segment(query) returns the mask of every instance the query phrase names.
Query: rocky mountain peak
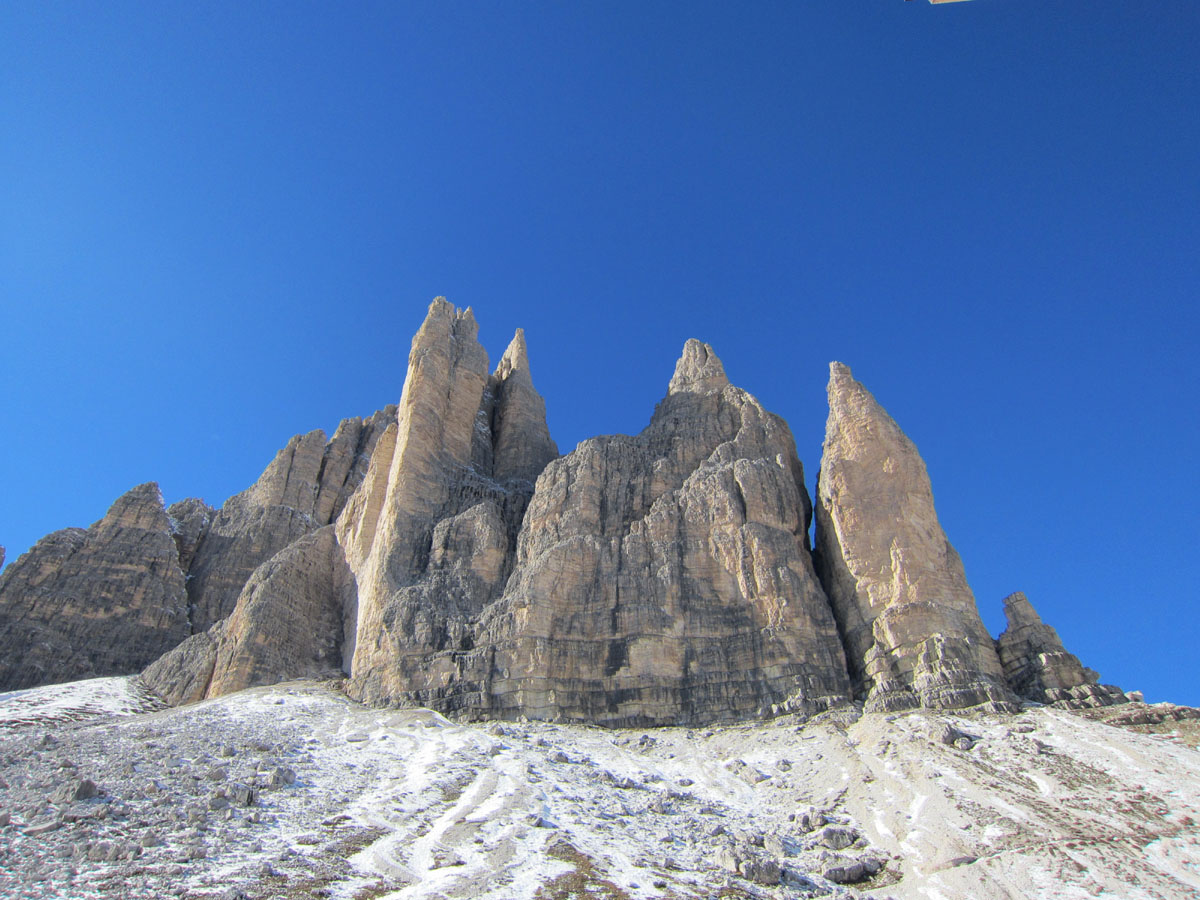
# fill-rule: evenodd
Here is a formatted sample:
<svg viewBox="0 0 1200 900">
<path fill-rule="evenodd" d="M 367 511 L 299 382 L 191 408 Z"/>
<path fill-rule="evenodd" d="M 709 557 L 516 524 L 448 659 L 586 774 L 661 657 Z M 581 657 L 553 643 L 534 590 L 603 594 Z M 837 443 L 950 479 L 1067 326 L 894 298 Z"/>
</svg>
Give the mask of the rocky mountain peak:
<svg viewBox="0 0 1200 900">
<path fill-rule="evenodd" d="M 1024 593 L 1015 592 L 1003 600 L 1007 626 L 995 644 L 1009 685 L 1022 698 L 1036 702 L 1071 707 L 1096 707 L 1125 702 L 1125 695 L 1117 687 L 1098 684 L 1098 673 L 1081 665 L 1077 657 L 1067 652 L 1056 630 L 1044 623 Z"/>
<path fill-rule="evenodd" d="M 687 340 L 662 401 L 640 434 L 592 437 L 561 458 L 547 426 L 545 403 L 534 387 L 525 335 L 519 328 L 491 373 L 474 314 L 437 297 L 413 339 L 400 402 L 368 417 L 343 419 L 330 439 L 319 429 L 292 437 L 251 486 L 216 509 L 193 497 L 164 510 L 158 486 L 148 482 L 129 491 L 92 528 L 56 531 L 0 573 L 0 689 L 149 666 L 145 682 L 170 702 L 183 702 L 302 675 L 348 675 L 347 693 L 368 703 L 430 706 L 470 717 L 539 718 L 619 725 L 701 723 L 788 712 L 814 713 L 860 697 L 871 711 L 916 707 L 1014 709 L 1018 700 L 1093 707 L 1124 700 L 1079 663 L 1019 593 L 1005 602 L 1010 625 L 996 642 L 985 631 L 959 559 L 938 523 L 928 472 L 912 441 L 843 363 L 830 363 L 829 408 L 818 488 L 816 551 L 809 548 L 812 507 L 791 430 L 746 391 L 732 385 L 711 345 Z"/>
<path fill-rule="evenodd" d="M 711 346 L 696 339 L 687 339 L 670 381 L 668 391 L 669 395 L 687 392 L 702 394 L 720 390 L 730 383 L 725 373 L 722 363 Z"/>
<path fill-rule="evenodd" d="M 532 379 L 530 375 L 528 352 L 525 335 L 523 328 L 517 328 L 514 335 L 497 366 L 493 376 L 499 381 L 507 381 L 514 378 L 526 381 L 532 386 Z"/>
<path fill-rule="evenodd" d="M 156 531 L 168 529 L 168 520 L 163 504 L 163 499 L 159 485 L 155 482 L 147 482 L 131 489 L 122 495 L 112 504 L 104 517 L 92 527 L 105 529 L 130 528 Z"/>
</svg>

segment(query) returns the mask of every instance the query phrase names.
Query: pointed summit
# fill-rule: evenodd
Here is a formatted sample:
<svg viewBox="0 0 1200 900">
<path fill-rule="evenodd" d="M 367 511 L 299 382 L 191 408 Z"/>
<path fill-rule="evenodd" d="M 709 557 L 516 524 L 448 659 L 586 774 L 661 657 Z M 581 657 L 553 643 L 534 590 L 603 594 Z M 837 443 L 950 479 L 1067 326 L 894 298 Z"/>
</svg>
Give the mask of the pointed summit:
<svg viewBox="0 0 1200 900">
<path fill-rule="evenodd" d="M 869 392 L 851 376 L 849 368 L 835 361 L 830 366 L 828 422 L 818 486 L 817 531 L 818 569 L 837 616 L 852 673 L 872 709 L 899 709 L 916 705 L 955 708 L 985 704 L 996 706 L 1012 705 L 1000 662 L 981 620 L 959 558 L 938 523 L 929 478 L 915 446 Z"/>
<path fill-rule="evenodd" d="M 720 390 L 730 384 L 722 365 L 711 345 L 690 338 L 685 344 L 681 356 L 677 362 L 668 390 L 669 395 L 687 392 L 702 394 Z"/>
<path fill-rule="evenodd" d="M 491 378 L 490 384 L 495 402 L 491 424 L 493 443 L 493 477 L 501 482 L 516 478 L 533 483 L 547 464 L 558 456 L 558 449 L 550 434 L 546 421 L 544 400 L 535 389 L 530 372 L 527 348 L 523 329 L 518 328 Z"/>
<path fill-rule="evenodd" d="M 493 375 L 497 380 L 503 381 L 515 376 L 532 384 L 532 380 L 529 373 L 529 365 L 527 345 L 523 328 L 517 328 L 513 337 L 505 351 Z"/>
<path fill-rule="evenodd" d="M 168 522 L 161 492 L 157 483 L 147 482 L 132 488 L 122 495 L 112 504 L 104 517 L 93 525 L 93 528 L 108 530 L 119 528 L 133 528 L 156 531 L 167 530 Z"/>
<path fill-rule="evenodd" d="M 1127 701 L 1125 695 L 1116 687 L 1098 684 L 1098 673 L 1082 666 L 1077 657 L 1067 652 L 1055 629 L 1044 623 L 1024 594 L 1017 591 L 1004 599 L 1007 627 L 996 643 L 1006 678 L 1013 691 L 1023 698 L 1037 702 L 1076 708 L 1113 705 Z"/>
</svg>

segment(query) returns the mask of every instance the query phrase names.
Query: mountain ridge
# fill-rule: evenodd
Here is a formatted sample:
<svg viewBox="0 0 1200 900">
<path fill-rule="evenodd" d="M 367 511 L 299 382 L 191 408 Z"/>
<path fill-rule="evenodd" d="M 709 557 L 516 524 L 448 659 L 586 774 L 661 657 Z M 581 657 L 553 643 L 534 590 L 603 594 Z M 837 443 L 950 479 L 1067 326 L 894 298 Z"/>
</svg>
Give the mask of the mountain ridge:
<svg viewBox="0 0 1200 900">
<path fill-rule="evenodd" d="M 1052 629 L 1028 618 L 996 642 L 984 629 L 959 560 L 937 521 L 929 479 L 916 448 L 843 364 L 831 364 L 829 421 L 818 484 L 815 549 L 808 546 L 813 507 L 788 425 L 730 382 L 712 346 L 688 340 L 664 396 L 641 435 L 590 438 L 562 457 L 550 436 L 520 328 L 491 375 L 473 314 L 436 298 L 415 338 L 400 402 L 365 419 L 346 419 L 330 441 L 319 431 L 293 437 L 254 485 L 215 510 L 194 499 L 162 512 L 186 593 L 188 633 L 163 639 L 175 646 L 145 671 L 145 682 L 173 703 L 312 674 L 345 675 L 351 696 L 381 705 L 424 705 L 473 718 L 531 717 L 614 725 L 678 724 L 819 711 L 859 698 L 871 708 L 1017 709 L 1023 699 L 1072 706 L 1108 705 L 1126 700 L 1066 652 Z M 92 675 L 128 674 L 151 660 L 64 668 L 28 663 L 30 652 L 92 617 L 86 589 L 66 588 L 89 557 L 63 562 L 39 544 L 0 573 L 0 647 L 24 677 L 0 676 L 0 689 Z M 100 641 L 125 642 L 119 621 L 91 636 Z M 126 572 L 115 572 L 97 591 L 122 591 Z M 59 641 L 63 664 L 86 648 Z"/>
</svg>

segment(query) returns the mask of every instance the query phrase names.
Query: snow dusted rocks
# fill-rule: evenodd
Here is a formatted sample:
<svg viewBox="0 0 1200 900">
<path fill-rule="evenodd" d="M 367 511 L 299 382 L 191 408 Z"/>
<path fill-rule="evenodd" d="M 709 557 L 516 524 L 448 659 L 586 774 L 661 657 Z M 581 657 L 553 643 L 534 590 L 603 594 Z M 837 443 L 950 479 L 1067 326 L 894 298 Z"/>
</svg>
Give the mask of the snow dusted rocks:
<svg viewBox="0 0 1200 900">
<path fill-rule="evenodd" d="M 816 540 L 821 574 L 841 630 L 852 675 L 869 708 L 887 710 L 922 706 L 956 708 L 986 704 L 996 708 L 1014 708 L 995 647 L 981 620 L 960 559 L 937 522 L 929 478 L 915 446 L 865 388 L 852 378 L 849 368 L 836 362 L 830 364 L 829 411 L 819 480 Z"/>
<path fill-rule="evenodd" d="M 139 699 L 107 680 L 39 689 L 0 699 L 0 897 L 121 897 L 127 900 L 402 896 L 411 900 L 494 900 L 588 896 L 642 900 L 667 897 L 750 897 L 768 900 L 838 896 L 902 900 L 942 897 L 1194 897 L 1200 860 L 1200 786 L 1193 749 L 1163 734 L 1143 735 L 1055 708 L 965 717 L 925 709 L 901 715 L 866 714 L 848 706 L 810 718 L 643 732 L 537 722 L 458 724 L 428 710 L 368 709 L 319 684 L 294 682 L 254 689 L 180 708 L 139 715 Z M 947 729 L 971 732 L 969 749 L 942 741 Z"/>
<path fill-rule="evenodd" d="M 1004 599 L 1007 627 L 995 644 L 1008 682 L 1014 692 L 1023 698 L 1037 702 L 1077 708 L 1112 705 L 1126 702 L 1126 697 L 1119 688 L 1098 684 L 1098 673 L 1082 666 L 1078 658 L 1066 651 L 1055 629 L 1044 624 L 1024 594 L 1017 592 Z"/>
<path fill-rule="evenodd" d="M 184 639 L 190 633 L 184 584 L 169 520 L 157 485 L 151 482 L 134 488 L 116 500 L 105 516 L 87 529 L 71 528 L 48 535 L 0 573 L 0 690 L 12 690 L 40 684 L 136 671 Z"/>
</svg>

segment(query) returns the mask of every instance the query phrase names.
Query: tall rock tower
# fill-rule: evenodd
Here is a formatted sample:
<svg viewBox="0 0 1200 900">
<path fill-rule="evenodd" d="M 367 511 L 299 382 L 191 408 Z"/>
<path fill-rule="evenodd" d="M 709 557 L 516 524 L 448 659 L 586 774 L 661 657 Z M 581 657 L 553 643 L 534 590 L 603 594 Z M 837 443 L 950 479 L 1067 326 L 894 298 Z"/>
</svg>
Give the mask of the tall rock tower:
<svg viewBox="0 0 1200 900">
<path fill-rule="evenodd" d="M 957 708 L 980 705 L 1009 708 L 1013 702 L 993 642 L 981 620 L 961 562 L 937 521 L 928 474 L 915 446 L 845 365 L 833 362 L 828 385 L 829 411 L 818 488 L 816 540 L 819 571 L 831 599 L 846 648 L 851 673 L 870 710 L 893 710 L 919 706 Z"/>
</svg>

